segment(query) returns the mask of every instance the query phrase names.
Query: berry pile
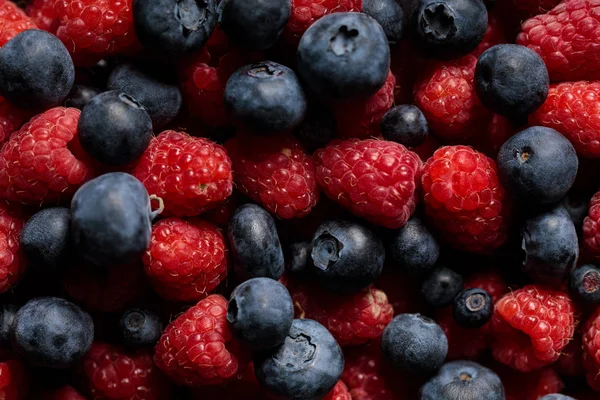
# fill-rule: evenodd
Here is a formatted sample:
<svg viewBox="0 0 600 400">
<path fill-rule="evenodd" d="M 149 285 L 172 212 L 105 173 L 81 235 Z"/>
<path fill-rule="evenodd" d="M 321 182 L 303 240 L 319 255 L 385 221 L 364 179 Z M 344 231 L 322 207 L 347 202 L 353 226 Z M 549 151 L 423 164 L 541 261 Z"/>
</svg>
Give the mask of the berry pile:
<svg viewBox="0 0 600 400">
<path fill-rule="evenodd" d="M 600 119 L 600 0 L 0 0 L 0 400 L 584 400 L 600 398 Z"/>
</svg>

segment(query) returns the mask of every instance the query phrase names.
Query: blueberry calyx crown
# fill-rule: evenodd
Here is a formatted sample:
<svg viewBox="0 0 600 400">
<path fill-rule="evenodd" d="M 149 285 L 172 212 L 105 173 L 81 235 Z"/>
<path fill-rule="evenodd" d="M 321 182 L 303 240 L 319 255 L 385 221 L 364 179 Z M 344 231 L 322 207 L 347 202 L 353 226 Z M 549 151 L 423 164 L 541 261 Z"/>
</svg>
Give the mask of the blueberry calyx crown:
<svg viewBox="0 0 600 400">
<path fill-rule="evenodd" d="M 176 20 L 180 22 L 181 24 L 184 36 L 188 36 L 199 29 L 206 17 L 207 7 L 206 1 L 202 0 L 178 0 L 174 10 Z"/>
<path fill-rule="evenodd" d="M 433 3 L 425 7 L 421 21 L 423 31 L 426 35 L 438 40 L 444 40 L 454 35 L 457 30 L 454 20 L 454 15 L 450 9 L 443 3 Z"/>
<path fill-rule="evenodd" d="M 340 254 L 344 246 L 341 242 L 328 232 L 323 232 L 315 241 L 311 255 L 315 266 L 321 270 L 325 271 L 329 267 L 335 264 L 340 258 Z"/>
<path fill-rule="evenodd" d="M 342 25 L 339 29 L 337 33 L 331 38 L 330 43 L 329 49 L 337 56 L 342 56 L 346 54 L 354 51 L 355 47 L 355 38 L 359 36 L 359 33 L 358 29 L 349 29 L 346 25 Z"/>
</svg>

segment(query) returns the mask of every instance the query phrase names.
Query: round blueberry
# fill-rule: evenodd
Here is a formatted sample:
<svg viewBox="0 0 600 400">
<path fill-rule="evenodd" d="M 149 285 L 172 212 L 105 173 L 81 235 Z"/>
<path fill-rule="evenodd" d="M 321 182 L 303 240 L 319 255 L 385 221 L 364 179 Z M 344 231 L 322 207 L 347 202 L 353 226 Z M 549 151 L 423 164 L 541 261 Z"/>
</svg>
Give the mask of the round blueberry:
<svg viewBox="0 0 600 400">
<path fill-rule="evenodd" d="M 131 309 L 122 314 L 119 324 L 122 338 L 126 344 L 136 347 L 149 346 L 154 346 L 159 340 L 163 330 L 163 324 L 159 317 L 154 313 L 150 311 L 142 309 Z"/>
<path fill-rule="evenodd" d="M 491 319 L 494 307 L 492 298 L 487 291 L 477 288 L 465 289 L 455 297 L 453 304 L 453 313 L 456 323 L 461 327 L 470 329 L 479 328 L 487 323 Z"/>
<path fill-rule="evenodd" d="M 7 342 L 10 340 L 10 336 L 13 329 L 13 324 L 16 314 L 20 308 L 15 305 L 6 304 L 1 306 L 0 307 L 0 342 Z"/>
<path fill-rule="evenodd" d="M 571 292 L 579 298 L 583 303 L 591 305 L 600 304 L 600 269 L 593 265 L 584 265 L 576 269 L 572 270 L 570 277 L 570 286 Z"/>
<path fill-rule="evenodd" d="M 404 227 L 392 231 L 389 243 L 390 254 L 394 262 L 403 270 L 413 275 L 421 275 L 431 270 L 437 262 L 440 254 L 440 247 L 437 241 L 421 220 L 417 217 L 413 216 Z"/>
<path fill-rule="evenodd" d="M 421 293 L 426 302 L 433 307 L 439 308 L 451 305 L 456 295 L 462 291 L 463 287 L 463 281 L 462 276 L 448 268 L 444 267 L 438 267 L 432 271 L 423 282 L 421 288 Z"/>
<path fill-rule="evenodd" d="M 286 271 L 294 275 L 300 276 L 307 275 L 312 271 L 312 262 L 311 255 L 312 247 L 310 242 L 297 242 L 288 247 L 285 252 L 285 267 Z"/>
<path fill-rule="evenodd" d="M 565 395 L 556 393 L 554 394 L 548 394 L 544 396 L 539 398 L 538 400 L 576 400 L 575 398 Z"/>
<path fill-rule="evenodd" d="M 561 204 L 569 214 L 578 233 L 580 233 L 582 230 L 584 220 L 588 213 L 588 207 L 591 197 L 590 195 L 583 195 L 574 193 L 570 193 L 565 197 L 563 199 Z"/>
<path fill-rule="evenodd" d="M 407 147 L 416 147 L 424 143 L 429 133 L 428 124 L 424 116 L 418 107 L 411 105 L 400 105 L 392 108 L 386 112 L 381 122 L 381 131 L 382 135 L 385 140 L 392 141 L 403 145 Z"/>
<path fill-rule="evenodd" d="M 83 109 L 86 104 L 93 98 L 102 92 L 102 90 L 98 88 L 90 86 L 76 84 L 73 88 L 65 101 L 65 106 L 79 109 Z"/>
<path fill-rule="evenodd" d="M 398 42 L 402 39 L 404 28 L 404 13 L 400 4 L 395 0 L 364 0 L 362 12 L 374 18 L 382 27 L 389 42 L 394 43 Z"/>
<path fill-rule="evenodd" d="M 70 241 L 70 230 L 71 214 L 68 208 L 57 207 L 41 210 L 32 216 L 22 230 L 20 240 L 20 246 L 30 265 L 37 267 L 48 268 L 53 269 L 59 267 L 61 263 L 67 259 L 71 250 Z"/>
</svg>

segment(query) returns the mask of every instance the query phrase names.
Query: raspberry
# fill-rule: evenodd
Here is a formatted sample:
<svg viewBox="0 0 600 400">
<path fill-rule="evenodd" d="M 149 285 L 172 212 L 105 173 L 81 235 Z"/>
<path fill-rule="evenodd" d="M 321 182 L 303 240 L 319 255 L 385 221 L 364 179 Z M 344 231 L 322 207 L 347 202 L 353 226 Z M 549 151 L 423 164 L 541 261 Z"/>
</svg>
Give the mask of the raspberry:
<svg viewBox="0 0 600 400">
<path fill-rule="evenodd" d="M 467 55 L 459 59 L 450 61 L 443 61 L 432 64 L 417 82 L 414 88 L 414 102 L 422 111 L 435 135 L 444 140 L 451 141 L 460 141 L 480 134 L 486 127 L 491 117 L 491 113 L 481 104 L 476 94 L 474 84 L 474 74 L 477 58 L 472 55 Z"/>
<path fill-rule="evenodd" d="M 383 272 L 376 281 L 375 286 L 383 291 L 387 295 L 388 301 L 393 308 L 394 316 L 405 313 L 421 313 L 427 311 L 420 290 L 420 283 L 411 277 L 399 273 L 388 267 L 384 267 Z"/>
<path fill-rule="evenodd" d="M 343 381 L 339 381 L 329 394 L 327 394 L 322 400 L 352 400 L 352 398 L 345 383 Z"/>
<path fill-rule="evenodd" d="M 0 0 L 0 47 L 5 45 L 8 41 L 18 34 L 29 29 L 37 29 L 36 24 L 27 16 L 23 10 L 19 8 L 16 4 L 8 0 Z"/>
<path fill-rule="evenodd" d="M 585 368 L 588 372 L 587 377 L 588 384 L 596 391 L 600 391 L 600 306 L 587 320 L 583 328 L 582 344 L 583 352 L 583 360 Z"/>
<path fill-rule="evenodd" d="M 147 400 L 160 400 L 168 396 L 168 384 L 160 372 L 153 363 L 151 352 L 144 350 L 138 350 L 134 353 L 128 353 L 120 348 L 99 342 L 95 342 L 84 360 L 84 369 L 93 398 L 105 398 L 117 400 L 128 400 L 132 399 Z"/>
<path fill-rule="evenodd" d="M 238 343 L 233 340 L 226 318 L 227 308 L 227 301 L 221 295 L 210 295 L 185 312 L 167 326 L 155 350 L 154 361 L 159 368 L 177 384 L 192 386 L 198 386 L 222 383 L 235 377 L 240 371 L 240 367 L 246 365 L 243 360 L 247 357 L 240 348 Z"/>
<path fill-rule="evenodd" d="M 174 301 L 193 301 L 204 297 L 218 286 L 227 277 L 227 264 L 225 240 L 218 228 L 211 224 L 197 219 L 186 221 L 175 218 L 171 218 L 160 221 L 153 226 L 150 245 L 144 257 L 145 270 L 152 282 L 155 289 L 163 298 Z"/>
<path fill-rule="evenodd" d="M 37 26 L 40 29 L 53 33 L 55 33 L 58 25 L 58 21 L 57 16 L 54 10 L 54 0 L 34 0 L 28 4 L 26 8 L 26 13 Z"/>
<path fill-rule="evenodd" d="M 45 400 L 86 400 L 86 398 L 77 391 L 77 390 L 70 386 L 67 385 L 55 390 L 43 398 Z"/>
<path fill-rule="evenodd" d="M 329 198 L 346 208 L 359 217 L 363 217 L 375 224 L 390 228 L 398 228 L 404 225 L 415 210 L 417 199 L 416 193 L 421 172 L 422 164 L 418 156 L 398 143 L 370 139 L 366 140 L 350 139 L 344 141 L 334 140 L 324 149 L 316 150 L 315 157 L 317 181 Z"/>
<path fill-rule="evenodd" d="M 353 99 L 338 103 L 333 106 L 333 110 L 335 117 L 338 136 L 343 137 L 354 137 L 361 138 L 376 137 L 380 136 L 380 124 L 382 119 L 385 114 L 392 106 L 394 102 L 394 91 L 396 79 L 390 71 L 384 84 L 375 94 L 368 98 L 364 99 Z"/>
<path fill-rule="evenodd" d="M 501 368 L 496 371 L 501 378 L 505 389 L 506 400 L 537 400 L 546 394 L 559 393 L 564 388 L 564 384 L 558 374 L 551 368 L 546 368 L 536 371 L 524 374 L 508 369 Z"/>
<path fill-rule="evenodd" d="M 11 134 L 20 129 L 24 122 L 26 122 L 31 116 L 30 112 L 19 108 L 13 105 L 0 96 L 0 146 L 10 139 Z"/>
<path fill-rule="evenodd" d="M 163 216 L 195 216 L 215 206 L 229 197 L 233 189 L 232 179 L 231 162 L 224 148 L 206 139 L 193 137 L 181 132 L 171 131 L 165 131 L 152 140 L 148 148 L 141 158 L 133 174 L 137 178 L 143 183 L 150 194 L 162 198 L 165 208 Z"/>
<path fill-rule="evenodd" d="M 0 362 L 0 398 L 4 400 L 21 400 L 26 398 L 27 393 L 29 386 L 29 380 L 24 366 L 19 360 L 8 360 L 6 361 Z"/>
<path fill-rule="evenodd" d="M 5 202 L 0 202 L 0 293 L 4 293 L 13 287 L 21 279 L 26 267 L 26 261 L 20 251 L 20 234 L 25 221 L 20 209 Z"/>
<path fill-rule="evenodd" d="M 491 327 L 494 338 L 492 345 L 494 358 L 498 361 L 522 372 L 526 372 L 537 369 L 556 361 L 573 336 L 575 325 L 575 308 L 571 300 L 565 293 L 548 289 L 542 286 L 530 285 L 506 295 L 496 303 Z"/>
<path fill-rule="evenodd" d="M 488 26 L 484 36 L 477 48 L 470 53 L 476 57 L 479 57 L 484 51 L 493 46 L 499 44 L 507 42 L 504 32 L 503 28 L 499 20 L 492 14 L 488 14 Z"/>
<path fill-rule="evenodd" d="M 480 253 L 490 252 L 503 244 L 507 238 L 508 220 L 508 206 L 504 191 L 498 180 L 495 162 L 491 159 L 469 147 L 463 146 L 448 146 L 438 149 L 425 165 L 422 180 L 425 206 L 425 210 L 432 224 L 439 230 L 442 237 L 455 248 L 466 251 Z"/>
<path fill-rule="evenodd" d="M 492 298 L 495 305 L 505 294 L 509 292 L 509 289 L 503 277 L 497 271 L 487 271 L 472 275 L 465 281 L 464 288 L 477 288 L 484 289 Z"/>
<path fill-rule="evenodd" d="M 438 310 L 434 318 L 443 330 L 448 340 L 448 351 L 447 360 L 460 360 L 464 359 L 471 360 L 478 360 L 485 351 L 489 348 L 489 340 L 483 328 L 475 329 L 466 329 L 459 326 L 454 319 L 452 307 L 448 307 L 443 309 Z"/>
<path fill-rule="evenodd" d="M 537 52 L 545 62 L 551 81 L 559 81 L 595 80 L 600 79 L 600 60 L 598 56 L 598 48 L 600 44 L 600 0 L 565 0 L 547 13 L 536 16 L 522 23 L 522 31 L 517 38 L 517 43 L 528 47 Z"/>
<path fill-rule="evenodd" d="M 315 168 L 311 157 L 305 153 L 300 142 L 291 135 L 280 135 L 273 137 L 245 137 L 238 134 L 238 138 L 232 139 L 225 144 L 232 160 L 236 185 L 240 191 L 259 203 L 270 212 L 282 218 L 286 219 L 306 216 L 317 203 L 319 196 L 319 191 L 315 177 Z"/>
<path fill-rule="evenodd" d="M 596 259 L 600 259 L 600 190 L 593 195 L 590 201 L 588 214 L 584 220 L 583 227 L 583 245 L 587 256 Z"/>
<path fill-rule="evenodd" d="M 549 89 L 548 97 L 544 103 L 529 119 L 530 124 L 546 126 L 555 129 L 569 139 L 579 154 L 585 157 L 600 158 L 600 108 L 597 104 L 600 100 L 600 82 L 587 82 L 583 81 L 552 84 Z"/>
</svg>

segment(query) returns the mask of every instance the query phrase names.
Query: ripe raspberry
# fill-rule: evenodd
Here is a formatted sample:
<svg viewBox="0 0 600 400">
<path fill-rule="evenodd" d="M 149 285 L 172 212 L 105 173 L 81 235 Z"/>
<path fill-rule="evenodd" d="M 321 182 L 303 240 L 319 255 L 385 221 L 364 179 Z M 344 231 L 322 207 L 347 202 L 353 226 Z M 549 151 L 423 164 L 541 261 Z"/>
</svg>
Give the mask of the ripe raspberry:
<svg viewBox="0 0 600 400">
<path fill-rule="evenodd" d="M 153 227 L 150 245 L 143 259 L 146 272 L 150 278 L 155 289 L 164 299 L 175 301 L 193 301 L 204 297 L 216 288 L 227 276 L 227 264 L 225 240 L 219 229 L 210 223 L 195 219 L 186 221 L 175 218 L 160 220 Z"/>
<path fill-rule="evenodd" d="M 585 368 L 588 372 L 587 377 L 588 384 L 596 391 L 600 391 L 600 307 L 598 307 L 587 320 L 582 330 L 583 334 L 582 338 L 583 360 Z"/>
<path fill-rule="evenodd" d="M 156 346 L 154 360 L 157 366 L 175 383 L 190 386 L 196 386 L 218 384 L 235 377 L 240 371 L 240 367 L 245 366 L 246 355 L 237 343 L 233 339 L 226 319 L 227 305 L 226 299 L 219 295 L 210 295 L 189 309 L 168 325 L 159 342 Z"/>
<path fill-rule="evenodd" d="M 150 194 L 163 198 L 165 209 L 162 216 L 195 216 L 217 205 L 231 195 L 233 187 L 232 180 L 231 162 L 224 148 L 207 139 L 190 136 L 184 133 L 170 130 L 162 133 L 152 140 L 148 148 L 141 158 L 133 174 L 137 178 L 143 183 Z"/>
<path fill-rule="evenodd" d="M 27 110 L 21 109 L 13 105 L 0 96 L 0 146 L 10 139 L 11 134 L 20 129 L 24 122 L 26 122 L 31 117 L 31 113 Z"/>
<path fill-rule="evenodd" d="M 530 285 L 506 295 L 496 303 L 491 326 L 494 339 L 492 346 L 494 358 L 498 361 L 522 372 L 526 372 L 538 369 L 555 361 L 559 358 L 561 352 L 572 338 L 576 324 L 575 319 L 575 308 L 571 300 L 565 293 L 534 285 Z"/>
<path fill-rule="evenodd" d="M 329 198 L 346 208 L 356 215 L 364 218 L 375 224 L 390 228 L 398 228 L 404 225 L 414 211 L 418 200 L 416 195 L 422 164 L 418 156 L 398 143 L 370 139 L 366 140 L 350 139 L 342 141 L 338 140 L 333 141 L 324 149 L 317 150 L 314 155 L 317 181 Z"/>
<path fill-rule="evenodd" d="M 528 47 L 537 52 L 545 62 L 551 81 L 560 81 L 595 80 L 600 79 L 600 58 L 598 58 L 598 48 L 600 44 L 600 0 L 565 0 L 547 13 L 536 16 L 522 23 L 522 31 L 517 38 L 517 43 Z"/>
<path fill-rule="evenodd" d="M 8 41 L 18 34 L 29 29 L 37 29 L 36 24 L 26 15 L 24 11 L 11 1 L 7 0 L 0 0 L 0 47 L 5 45 Z"/>
<path fill-rule="evenodd" d="M 492 270 L 475 274 L 466 279 L 464 286 L 466 288 L 477 288 L 484 289 L 492 298 L 495 305 L 505 294 L 509 292 L 509 289 L 503 277 L 496 271 Z"/>
<path fill-rule="evenodd" d="M 593 195 L 590 201 L 588 214 L 584 220 L 583 227 L 583 242 L 584 250 L 587 256 L 596 260 L 600 259 L 600 190 Z"/>
<path fill-rule="evenodd" d="M 335 386 L 330 393 L 328 393 L 322 400 L 352 400 L 352 397 L 349 392 L 348 388 L 344 382 L 340 380 Z"/>
<path fill-rule="evenodd" d="M 469 252 L 484 253 L 494 250 L 503 244 L 507 238 L 508 220 L 508 206 L 504 191 L 498 180 L 495 162 L 491 159 L 469 147 L 463 146 L 448 146 L 438 149 L 425 165 L 422 180 L 424 194 L 425 210 L 432 224 L 439 230 L 442 237 L 455 248 Z"/>
<path fill-rule="evenodd" d="M 105 398 L 117 400 L 161 400 L 168 397 L 168 384 L 160 372 L 153 363 L 151 352 L 144 350 L 138 350 L 134 353 L 128 353 L 117 347 L 99 342 L 95 342 L 84 359 L 84 371 L 89 383 L 89 388 L 93 398 Z"/>
<path fill-rule="evenodd" d="M 43 400 L 86 400 L 86 397 L 80 394 L 77 390 L 70 386 L 67 385 L 55 390 L 44 397 L 43 396 Z"/>
<path fill-rule="evenodd" d="M 365 99 L 354 99 L 334 104 L 333 108 L 338 136 L 343 137 L 354 137 L 361 138 L 378 137 L 381 135 L 380 130 L 380 124 L 382 119 L 385 114 L 392 106 L 394 102 L 394 91 L 396 80 L 393 74 L 390 72 L 383 86 L 373 95 Z"/>
<path fill-rule="evenodd" d="M 36 116 L 27 123 L 16 133 L 12 135 L 0 152 L 0 197 L 11 200 L 34 205 L 56 203 L 60 201 L 68 201 L 77 189 L 91 177 L 92 173 L 88 166 L 89 162 L 86 156 L 82 154 L 75 154 L 71 143 L 77 141 L 77 126 L 80 113 L 79 109 L 56 107 Z"/>
<path fill-rule="evenodd" d="M 495 368 L 495 372 L 497 372 L 501 379 L 505 388 L 506 400 L 537 400 L 547 394 L 558 393 L 564 388 L 564 384 L 558 374 L 551 368 L 545 368 L 538 371 L 523 373 L 512 370 L 508 368 Z"/>
<path fill-rule="evenodd" d="M 569 139 L 579 154 L 585 157 L 600 158 L 600 109 L 598 105 L 600 101 L 600 82 L 583 82 L 568 82 L 551 85 L 545 102 L 529 119 L 530 125 L 541 125 L 555 129 Z"/>
<path fill-rule="evenodd" d="M 20 234 L 25 221 L 20 209 L 0 200 L 0 294 L 8 291 L 13 285 L 17 283 L 24 273 L 26 266 L 26 261 L 20 251 Z"/>
<path fill-rule="evenodd" d="M 246 137 L 241 135 L 229 141 L 225 145 L 233 163 L 235 183 L 240 191 L 259 203 L 270 212 L 282 218 L 286 219 L 306 216 L 317 203 L 319 196 L 319 191 L 315 177 L 315 169 L 312 158 L 306 154 L 300 142 L 294 136 L 285 134 L 274 137 Z"/>
<path fill-rule="evenodd" d="M 484 352 L 489 348 L 489 339 L 483 328 L 473 329 L 466 329 L 459 326 L 456 322 L 453 315 L 452 307 L 447 307 L 437 311 L 434 319 L 443 330 L 448 340 L 448 351 L 447 360 L 475 360 L 479 359 Z"/>
<path fill-rule="evenodd" d="M 21 400 L 26 398 L 29 387 L 29 381 L 27 373 L 23 364 L 17 360 L 8 360 L 6 361 L 0 362 L 0 398 L 4 400 Z"/>
<path fill-rule="evenodd" d="M 481 134 L 489 122 L 491 114 L 480 102 L 476 94 L 474 86 L 474 74 L 477 58 L 472 55 L 467 55 L 459 59 L 450 61 L 443 61 L 432 64 L 417 82 L 414 88 L 414 102 L 422 111 L 435 135 L 444 140 L 451 141 L 460 141 Z"/>
<path fill-rule="evenodd" d="M 493 46 L 499 44 L 507 42 L 502 25 L 498 18 L 492 14 L 488 14 L 488 26 L 482 40 L 476 49 L 470 53 L 476 57 L 479 57 L 484 51 Z"/>
<path fill-rule="evenodd" d="M 26 6 L 26 13 L 37 26 L 40 29 L 53 33 L 55 33 L 58 26 L 58 21 L 57 16 L 54 10 L 54 0 L 33 0 Z"/>
</svg>

